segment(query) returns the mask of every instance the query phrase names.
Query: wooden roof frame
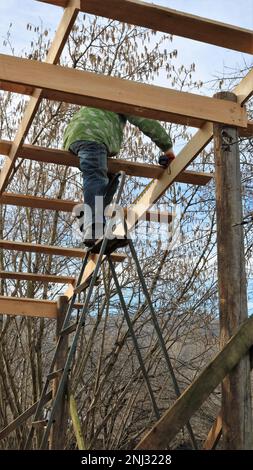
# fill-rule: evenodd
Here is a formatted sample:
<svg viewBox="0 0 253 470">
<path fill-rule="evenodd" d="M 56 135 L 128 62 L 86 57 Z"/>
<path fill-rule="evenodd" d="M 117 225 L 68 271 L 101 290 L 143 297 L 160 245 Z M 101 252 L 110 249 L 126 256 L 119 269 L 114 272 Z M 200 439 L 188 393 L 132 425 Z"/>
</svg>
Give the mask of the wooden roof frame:
<svg viewBox="0 0 253 470">
<path fill-rule="evenodd" d="M 216 21 L 172 9 L 154 4 L 150 4 L 137 0 L 107 0 L 103 2 L 100 0 L 79 0 L 79 7 L 80 11 L 132 24 L 171 34 L 238 51 L 251 54 L 253 53 L 253 40 L 252 31 Z M 68 4 L 68 0 L 36 0 L 45 3 L 58 6 L 65 8 Z"/>
<path fill-rule="evenodd" d="M 39 1 L 65 7 L 64 12 L 55 36 L 48 53 L 45 63 L 1 55 L 0 62 L 3 66 L 0 73 L 0 88 L 31 95 L 31 97 L 13 142 L 9 144 L 6 158 L 0 176 L 0 193 L 5 190 L 9 182 L 16 159 L 24 154 L 26 149 L 23 144 L 42 98 L 58 99 L 81 104 L 90 104 L 133 113 L 149 117 L 192 125 L 200 128 L 179 154 L 170 167 L 170 174 L 164 170 L 145 189 L 138 198 L 138 204 L 133 208 L 137 222 L 163 194 L 172 183 L 185 175 L 184 171 L 191 162 L 213 138 L 213 129 L 212 122 L 220 122 L 240 127 L 241 135 L 252 136 L 252 122 L 248 121 L 243 106 L 253 92 L 253 70 L 249 73 L 233 91 L 238 96 L 238 102 L 233 104 L 220 100 L 133 82 L 126 82 L 120 79 L 95 75 L 57 66 L 59 58 L 79 11 L 100 15 L 165 32 L 248 53 L 253 53 L 253 36 L 252 31 L 195 16 L 136 0 L 120 0 L 121 5 L 119 9 L 119 0 L 109 0 L 105 3 L 98 0 L 39 0 Z M 96 254 L 87 266 L 83 279 L 90 275 L 96 262 Z M 115 100 L 107 98 L 112 86 L 118 90 L 119 97 Z M 98 97 L 89 82 L 91 77 L 101 89 Z M 80 82 L 85 79 L 88 87 L 88 93 L 84 94 L 80 89 Z M 65 77 L 71 78 L 71 86 L 66 86 Z M 145 100 L 141 99 L 145 91 L 148 96 Z M 54 80 L 50 76 L 53 70 Z M 31 309 L 27 308 L 28 316 Z M 169 97 L 170 105 L 166 102 Z M 124 88 L 124 93 L 119 91 Z"/>
<path fill-rule="evenodd" d="M 18 156 L 24 159 L 47 163 L 57 164 L 79 168 L 79 163 L 78 158 L 68 151 L 63 150 L 32 145 L 24 144 L 18 153 Z M 110 173 L 116 173 L 123 170 L 127 175 L 132 176 L 158 179 L 162 174 L 164 170 L 160 165 L 144 163 L 135 161 L 131 161 L 123 159 L 108 157 L 108 169 Z M 186 171 L 179 174 L 176 180 L 178 182 L 203 186 L 210 182 L 214 175 L 204 172 Z M 13 143 L 12 141 L 0 140 L 0 154 L 8 156 Z"/>
<path fill-rule="evenodd" d="M 119 78 L 93 73 L 56 65 L 0 54 L 0 62 L 1 66 L 0 73 L 1 89 L 8 90 L 11 83 L 11 90 L 19 92 L 15 88 L 15 84 L 33 87 L 39 87 L 42 91 L 42 97 L 51 100 L 62 101 L 80 105 L 106 108 L 112 111 L 142 116 L 162 121 L 166 121 L 200 128 L 207 121 L 247 128 L 247 117 L 246 110 L 237 103 L 227 101 L 153 85 L 149 85 Z"/>
</svg>

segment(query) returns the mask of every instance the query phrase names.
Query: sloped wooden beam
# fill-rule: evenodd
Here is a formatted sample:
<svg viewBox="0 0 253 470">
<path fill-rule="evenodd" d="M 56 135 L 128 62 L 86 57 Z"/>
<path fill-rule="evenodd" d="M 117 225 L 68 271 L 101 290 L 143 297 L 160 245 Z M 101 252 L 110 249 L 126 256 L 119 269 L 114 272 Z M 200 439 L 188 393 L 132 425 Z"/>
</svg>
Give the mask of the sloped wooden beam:
<svg viewBox="0 0 253 470">
<path fill-rule="evenodd" d="M 20 149 L 18 156 L 25 159 L 68 166 L 79 167 L 79 159 L 70 152 L 59 149 L 52 149 L 44 147 L 29 145 L 25 144 Z M 108 168 L 109 172 L 114 173 L 121 171 L 125 171 L 127 175 L 148 178 L 159 178 L 164 170 L 160 165 L 143 163 L 115 158 L 108 158 Z M 213 175 L 209 173 L 189 171 L 185 171 L 177 177 L 176 181 L 184 183 L 200 185 L 200 186 L 205 185 L 212 179 Z M 12 141 L 0 140 L 0 154 L 4 155 L 8 155 L 12 144 Z"/>
<path fill-rule="evenodd" d="M 137 0 L 108 0 L 104 2 L 100 0 L 80 0 L 80 9 L 85 12 L 144 27 L 172 34 L 239 51 L 249 53 L 253 53 L 253 40 L 252 31 L 212 20 L 196 16 L 186 13 L 152 4 L 145 3 Z M 38 0 L 46 3 L 66 7 L 66 0 Z"/>
<path fill-rule="evenodd" d="M 57 319 L 57 304 L 55 301 L 41 300 L 24 298 L 10 297 L 0 296 L 0 314 L 15 315 L 38 317 L 50 318 Z"/>
<path fill-rule="evenodd" d="M 74 284 L 76 279 L 74 278 L 76 277 L 68 276 L 49 275 L 41 274 L 37 274 L 25 272 L 14 272 L 0 271 L 0 278 L 5 279 L 23 280 L 36 282 L 43 283 L 53 283 L 70 284 Z"/>
<path fill-rule="evenodd" d="M 13 250 L 25 252 L 41 253 L 49 255 L 63 256 L 68 257 L 80 258 L 84 258 L 86 251 L 83 249 L 71 248 L 46 245 L 26 243 L 19 242 L 7 240 L 0 240 L 0 248 L 8 250 Z M 126 255 L 122 253 L 115 253 L 117 252 L 111 254 L 113 261 L 122 262 L 126 257 Z"/>
<path fill-rule="evenodd" d="M 26 108 L 17 132 L 12 146 L 7 158 L 6 158 L 0 174 L 0 194 L 4 191 L 7 186 L 9 178 L 11 175 L 19 150 L 27 134 L 39 106 L 42 95 L 42 91 L 39 89 L 35 89 L 31 98 Z M 66 8 L 55 35 L 53 42 L 52 42 L 46 58 L 46 62 L 53 64 L 57 63 L 69 35 L 79 10 L 80 5 L 79 0 L 69 0 L 66 4 Z"/>
<path fill-rule="evenodd" d="M 183 393 L 141 441 L 135 449 L 153 449 L 158 450 L 167 448 L 171 440 L 175 437 L 178 432 L 198 409 L 224 378 L 237 364 L 240 360 L 248 351 L 253 343 L 253 315 L 239 328 L 237 332 L 197 378 Z"/>
<path fill-rule="evenodd" d="M 239 127 L 247 127 L 247 112 L 236 103 L 228 103 L 224 100 L 220 100 L 195 94 L 139 83 L 114 77 L 100 75 L 36 61 L 0 54 L 0 79 L 3 83 L 15 83 L 37 87 L 44 90 L 43 97 L 54 100 L 109 109 L 116 112 L 129 113 L 146 117 L 198 127 L 206 121 L 221 123 Z"/>
</svg>

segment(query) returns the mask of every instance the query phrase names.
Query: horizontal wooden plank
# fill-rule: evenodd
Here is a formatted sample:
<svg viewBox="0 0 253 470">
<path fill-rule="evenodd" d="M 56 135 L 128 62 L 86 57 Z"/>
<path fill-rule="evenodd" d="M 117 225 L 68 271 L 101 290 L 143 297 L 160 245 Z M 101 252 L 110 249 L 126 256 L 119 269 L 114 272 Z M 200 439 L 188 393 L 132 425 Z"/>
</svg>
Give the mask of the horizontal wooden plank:
<svg viewBox="0 0 253 470">
<path fill-rule="evenodd" d="M 32 87 L 16 84 L 10 84 L 12 83 L 7 84 L 1 81 L 0 82 L 0 89 L 13 93 L 17 93 L 30 96 L 33 94 L 34 90 L 34 88 Z"/>
<path fill-rule="evenodd" d="M 0 240 L 0 248 L 8 250 L 15 250 L 25 252 L 44 253 L 42 254 L 61 256 L 79 258 L 84 258 L 86 251 L 83 249 L 71 248 L 55 246 L 36 244 L 26 243 L 14 241 L 6 240 Z M 122 253 L 113 253 L 111 254 L 113 261 L 117 262 L 123 261 L 126 257 L 126 255 Z"/>
<path fill-rule="evenodd" d="M 55 149 L 25 144 L 20 150 L 18 156 L 25 159 L 68 166 L 79 167 L 79 161 L 77 157 L 70 152 L 59 149 Z M 116 173 L 120 171 L 125 171 L 127 175 L 141 177 L 158 179 L 162 174 L 164 170 L 160 165 L 155 165 L 132 161 L 115 158 L 108 158 L 108 171 L 112 173 Z M 212 179 L 213 175 L 208 173 L 189 171 L 183 171 L 176 179 L 176 181 L 184 183 L 200 185 L 200 186 L 205 185 Z M 8 155 L 12 144 L 12 141 L 0 140 L 0 154 L 4 155 Z"/>
<path fill-rule="evenodd" d="M 7 91 L 19 93 L 21 94 L 32 95 L 34 89 L 31 87 L 26 87 L 21 85 L 4 82 L 0 82 L 0 89 Z M 253 136 L 253 121 L 248 120 L 247 127 L 241 128 L 243 127 L 238 128 L 239 135 L 242 137 L 249 137 L 249 138 Z M 41 161 L 40 158 L 39 152 L 31 152 L 33 146 L 25 145 L 24 148 L 28 147 L 27 148 L 26 156 L 22 157 L 31 160 Z M 45 161 L 53 163 L 66 164 L 60 161 L 63 155 L 61 156 L 57 154 L 55 158 L 55 161 L 51 161 L 50 149 L 47 149 L 47 155 L 45 155 Z M 70 155 L 70 157 L 64 156 L 64 161 L 70 166 L 77 166 L 76 164 L 72 164 L 73 160 L 73 155 Z M 127 174 L 135 176 L 139 176 L 134 173 L 130 162 L 129 173 L 126 167 Z M 116 165 L 115 159 L 112 159 L 111 165 Z M 39 149 L 45 149 L 42 147 L 34 146 Z M 124 159 L 122 164 L 126 165 L 126 161 Z M 2 146 L 2 142 L 5 142 L 0 140 L 0 147 Z M 21 150 L 20 155 L 23 154 L 23 150 Z M 156 169 L 155 174 L 159 172 Z M 6 155 L 5 151 L 2 155 Z M 115 170 L 111 169 L 112 173 Z M 147 171 L 150 174 L 149 168 Z M 196 127 L 198 127 L 196 121 Z M 4 145 L 2 148 L 6 148 Z M 59 151 L 57 148 L 57 153 Z M 149 175 L 145 177 L 150 177 Z M 139 164 L 137 161 L 137 165 Z M 202 123 L 199 124 L 202 125 Z M 28 148 L 31 147 L 31 149 Z"/>
<path fill-rule="evenodd" d="M 213 125 L 210 123 L 206 123 L 192 138 L 181 151 L 177 157 L 172 163 L 170 168 L 171 172 L 166 174 L 165 171 L 158 180 L 153 180 L 138 197 L 138 202 L 135 207 L 135 219 L 140 220 L 145 212 L 158 200 L 173 183 L 179 174 L 195 159 L 211 140 L 213 136 Z M 253 70 L 251 70 L 233 90 L 233 92 L 237 95 L 239 104 L 244 105 L 253 93 Z M 94 262 L 89 262 L 87 266 L 87 277 L 91 273 L 94 268 Z M 128 230 L 130 230 L 135 225 L 131 225 Z M 87 278 L 84 276 L 83 281 Z"/>
<path fill-rule="evenodd" d="M 137 0 L 109 0 L 105 1 L 97 0 L 80 0 L 80 9 L 85 12 L 102 16 L 128 23 L 149 28 L 160 31 L 227 48 L 248 53 L 253 53 L 253 40 L 252 31 L 216 21 L 192 15 L 188 13 L 182 12 L 157 5 L 145 3 Z M 46 3 L 65 7 L 67 4 L 67 0 L 38 0 Z"/>
<path fill-rule="evenodd" d="M 13 193 L 3 193 L 0 197 L 0 204 L 13 205 L 23 207 L 27 207 L 43 209 L 54 210 L 66 212 L 71 212 L 76 204 L 80 204 L 82 201 L 75 201 L 58 199 L 38 197 Z"/>
<path fill-rule="evenodd" d="M 42 283 L 51 283 L 70 284 L 74 284 L 76 279 L 74 279 L 76 278 L 71 276 L 49 275 L 25 272 L 14 272 L 0 271 L 0 278 L 4 279 L 21 280 L 37 282 Z"/>
<path fill-rule="evenodd" d="M 73 208 L 77 205 L 82 203 L 82 201 L 76 201 L 47 198 L 23 195 L 12 193 L 3 193 L 0 197 L 0 203 L 3 204 L 19 206 L 24 207 L 37 208 L 50 210 L 54 210 L 66 212 L 72 212 Z M 170 223 L 172 219 L 172 215 L 168 212 L 156 210 L 148 210 L 143 216 L 142 220 L 151 221 L 155 221 L 163 223 Z M 128 210 L 132 211 L 132 207 L 130 208 L 124 208 L 124 212 L 127 217 Z"/>
<path fill-rule="evenodd" d="M 253 315 L 241 325 L 237 332 L 187 389 L 182 394 L 171 407 L 152 428 L 136 447 L 138 449 L 153 449 L 157 450 L 162 449 L 166 449 L 179 430 L 183 427 L 202 404 L 221 382 L 228 373 L 237 365 L 240 360 L 249 350 L 253 343 Z"/>
<path fill-rule="evenodd" d="M 152 85 L 148 85 L 118 78 L 100 75 L 36 61 L 0 54 L 0 79 L 3 85 L 7 82 L 37 87 L 44 90 L 43 96 L 52 100 L 69 102 L 81 105 L 85 105 L 108 109 L 116 112 L 129 113 L 159 120 L 173 122 L 198 127 L 206 121 L 226 124 L 241 127 L 247 127 L 247 118 L 246 111 L 239 104 L 186 92 L 182 92 Z"/>
<path fill-rule="evenodd" d="M 43 300 L 24 298 L 10 297 L 0 296 L 0 314 L 14 315 L 29 316 L 34 317 L 57 318 L 57 304 L 55 301 Z"/>
</svg>

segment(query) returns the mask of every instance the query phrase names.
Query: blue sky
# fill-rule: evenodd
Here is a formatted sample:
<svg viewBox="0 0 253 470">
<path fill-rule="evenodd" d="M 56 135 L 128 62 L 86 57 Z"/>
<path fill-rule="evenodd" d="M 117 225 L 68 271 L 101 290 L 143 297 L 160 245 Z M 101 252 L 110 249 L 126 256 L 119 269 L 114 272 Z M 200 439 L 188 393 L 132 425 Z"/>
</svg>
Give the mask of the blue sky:
<svg viewBox="0 0 253 470">
<path fill-rule="evenodd" d="M 3 41 L 7 31 L 9 23 L 12 22 L 12 32 L 14 51 L 15 55 L 19 55 L 21 50 L 31 41 L 31 33 L 27 32 L 26 26 L 28 22 L 38 26 L 41 20 L 45 28 L 50 29 L 50 36 L 53 34 L 60 20 L 62 13 L 62 9 L 51 5 L 41 3 L 34 0 L 0 0 L 0 52 L 9 53 L 10 51 L 3 47 Z M 243 67 L 244 63 L 251 65 L 251 58 L 249 55 L 202 43 L 183 38 L 175 37 L 171 47 L 178 50 L 178 56 L 177 63 L 187 65 L 195 61 L 196 67 L 196 73 L 195 78 L 204 81 L 212 80 L 216 76 L 227 72 L 229 68 L 234 68 Z M 236 0 L 156 0 L 153 2 L 146 0 L 150 3 L 155 3 L 175 9 L 197 15 L 246 28 L 253 29 L 253 0 L 243 0 L 241 3 Z M 206 88 L 202 91 L 207 94 L 213 94 Z M 240 8 L 240 4 L 244 5 Z"/>
</svg>

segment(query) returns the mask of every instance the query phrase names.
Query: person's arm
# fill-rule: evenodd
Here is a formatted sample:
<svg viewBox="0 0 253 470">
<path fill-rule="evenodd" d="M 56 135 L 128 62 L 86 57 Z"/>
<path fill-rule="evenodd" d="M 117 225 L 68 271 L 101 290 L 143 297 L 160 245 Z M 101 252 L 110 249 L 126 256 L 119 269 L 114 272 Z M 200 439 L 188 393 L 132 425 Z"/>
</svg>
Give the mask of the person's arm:
<svg viewBox="0 0 253 470">
<path fill-rule="evenodd" d="M 173 155 L 175 159 L 175 156 L 172 149 L 172 143 L 170 135 L 168 134 L 158 121 L 137 116 L 127 115 L 126 117 L 129 122 L 137 127 L 157 145 L 168 157 Z"/>
</svg>

